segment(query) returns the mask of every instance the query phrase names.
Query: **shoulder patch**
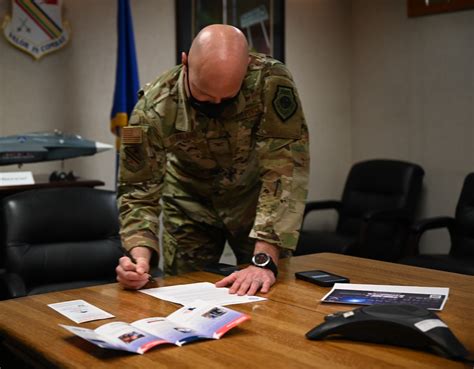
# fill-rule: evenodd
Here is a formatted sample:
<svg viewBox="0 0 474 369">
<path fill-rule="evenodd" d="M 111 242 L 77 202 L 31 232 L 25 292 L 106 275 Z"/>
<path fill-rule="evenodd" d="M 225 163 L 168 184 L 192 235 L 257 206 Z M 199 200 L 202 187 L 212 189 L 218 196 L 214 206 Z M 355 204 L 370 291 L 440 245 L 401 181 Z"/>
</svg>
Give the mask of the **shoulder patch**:
<svg viewBox="0 0 474 369">
<path fill-rule="evenodd" d="M 128 146 L 124 148 L 123 153 L 124 154 L 123 163 L 124 167 L 129 171 L 133 173 L 137 173 L 139 171 L 144 168 L 145 162 L 144 158 L 145 154 L 145 151 L 142 145 L 131 145 L 133 146 Z"/>
<path fill-rule="evenodd" d="M 127 126 L 122 128 L 122 140 L 124 144 L 141 144 L 142 142 L 142 131 L 141 127 L 131 126 Z"/>
<path fill-rule="evenodd" d="M 281 76 L 270 76 L 265 79 L 264 90 L 264 113 L 258 129 L 257 134 L 264 137 L 278 138 L 297 139 L 301 138 L 301 127 L 304 121 L 304 117 L 300 100 L 295 86 L 292 80 Z"/>
<path fill-rule="evenodd" d="M 298 106 L 294 92 L 293 88 L 286 86 L 278 85 L 273 99 L 272 101 L 272 105 L 276 113 L 280 119 L 284 122 L 293 116 L 297 110 Z"/>
<path fill-rule="evenodd" d="M 122 142 L 120 154 L 120 181 L 131 183 L 142 182 L 152 178 L 152 172 L 153 160 L 150 159 L 149 128 L 148 126 L 135 126 L 133 127 L 127 127 L 130 135 L 128 144 L 126 137 L 122 136 Z"/>
</svg>

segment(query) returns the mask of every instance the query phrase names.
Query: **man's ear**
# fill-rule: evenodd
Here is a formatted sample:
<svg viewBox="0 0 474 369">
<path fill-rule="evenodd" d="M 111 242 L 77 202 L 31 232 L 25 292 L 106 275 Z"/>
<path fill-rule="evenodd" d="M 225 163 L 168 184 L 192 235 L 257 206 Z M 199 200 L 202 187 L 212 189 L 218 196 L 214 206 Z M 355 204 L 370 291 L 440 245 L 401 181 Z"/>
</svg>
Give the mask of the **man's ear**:
<svg viewBox="0 0 474 369">
<path fill-rule="evenodd" d="M 187 53 L 183 52 L 181 54 L 181 61 L 183 65 L 187 66 L 187 59 L 188 59 L 186 54 Z"/>
</svg>

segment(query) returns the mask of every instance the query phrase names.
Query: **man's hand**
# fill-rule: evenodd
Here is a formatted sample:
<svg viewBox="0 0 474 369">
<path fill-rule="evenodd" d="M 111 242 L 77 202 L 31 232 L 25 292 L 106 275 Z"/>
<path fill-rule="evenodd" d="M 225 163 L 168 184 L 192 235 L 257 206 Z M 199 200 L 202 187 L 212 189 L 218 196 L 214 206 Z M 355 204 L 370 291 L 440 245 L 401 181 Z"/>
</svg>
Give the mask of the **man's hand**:
<svg viewBox="0 0 474 369">
<path fill-rule="evenodd" d="M 244 269 L 236 272 L 235 272 L 219 281 L 216 283 L 216 287 L 223 287 L 232 284 L 229 290 L 229 293 L 241 295 L 253 295 L 260 290 L 263 294 L 269 292 L 271 286 L 276 282 L 276 278 L 272 271 L 268 269 L 257 267 L 252 265 Z M 255 245 L 254 254 L 262 252 L 269 254 L 276 265 L 278 263 L 279 253 L 278 247 L 263 241 L 257 241 Z"/>
<path fill-rule="evenodd" d="M 216 287 L 223 287 L 232 284 L 228 292 L 232 294 L 238 293 L 236 294 L 240 296 L 247 294 L 248 295 L 255 295 L 259 290 L 263 293 L 269 292 L 271 286 L 275 283 L 276 279 L 272 271 L 270 270 L 254 266 L 250 266 L 242 270 L 235 272 L 219 281 L 216 283 Z"/>
<path fill-rule="evenodd" d="M 135 260 L 136 264 L 127 256 L 121 257 L 119 260 L 119 264 L 116 268 L 117 280 L 124 288 L 131 289 L 138 289 L 142 287 L 147 283 L 150 276 L 148 273 L 150 268 L 149 263 L 151 256 L 151 251 L 145 247 L 136 247 L 131 250 L 131 254 Z"/>
</svg>

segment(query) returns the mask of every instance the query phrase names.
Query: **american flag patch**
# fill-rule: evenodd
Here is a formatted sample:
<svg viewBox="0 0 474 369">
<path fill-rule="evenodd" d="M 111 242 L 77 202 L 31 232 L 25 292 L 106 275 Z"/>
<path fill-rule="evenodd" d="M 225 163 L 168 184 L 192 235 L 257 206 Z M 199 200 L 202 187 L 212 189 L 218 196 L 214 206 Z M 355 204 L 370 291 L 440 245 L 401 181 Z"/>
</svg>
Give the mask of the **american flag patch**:
<svg viewBox="0 0 474 369">
<path fill-rule="evenodd" d="M 141 144 L 142 142 L 142 129 L 139 127 L 123 127 L 122 130 L 122 142 L 125 144 Z"/>
</svg>

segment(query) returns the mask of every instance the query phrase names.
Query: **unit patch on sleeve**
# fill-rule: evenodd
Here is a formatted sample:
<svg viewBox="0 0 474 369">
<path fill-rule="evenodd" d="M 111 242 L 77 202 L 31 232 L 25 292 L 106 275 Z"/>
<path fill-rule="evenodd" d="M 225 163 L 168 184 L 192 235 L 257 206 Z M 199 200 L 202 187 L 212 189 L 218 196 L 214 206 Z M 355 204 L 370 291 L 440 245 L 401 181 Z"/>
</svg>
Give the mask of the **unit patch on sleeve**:
<svg viewBox="0 0 474 369">
<path fill-rule="evenodd" d="M 301 128 L 304 118 L 298 94 L 293 82 L 287 78 L 279 76 L 270 76 L 265 80 L 264 91 L 264 113 L 261 119 L 257 132 L 258 136 L 277 138 L 297 139 L 301 137 Z"/>
<path fill-rule="evenodd" d="M 298 106 L 294 92 L 293 88 L 286 86 L 278 85 L 272 103 L 274 109 L 279 118 L 284 122 L 293 116 L 297 110 Z"/>
<path fill-rule="evenodd" d="M 145 154 L 144 146 L 140 145 L 129 146 L 124 148 L 124 154 L 123 163 L 126 169 L 134 174 L 144 168 L 145 162 L 144 158 Z"/>
</svg>

